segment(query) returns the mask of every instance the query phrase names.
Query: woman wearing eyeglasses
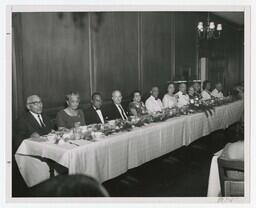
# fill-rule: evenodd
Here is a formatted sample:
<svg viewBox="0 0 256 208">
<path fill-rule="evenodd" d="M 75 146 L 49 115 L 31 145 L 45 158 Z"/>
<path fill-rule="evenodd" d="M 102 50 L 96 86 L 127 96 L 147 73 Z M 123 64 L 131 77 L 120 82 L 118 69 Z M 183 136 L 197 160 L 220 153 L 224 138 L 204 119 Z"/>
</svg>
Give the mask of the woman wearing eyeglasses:
<svg viewBox="0 0 256 208">
<path fill-rule="evenodd" d="M 65 128 L 70 129 L 74 127 L 77 123 L 82 126 L 83 125 L 85 125 L 84 113 L 83 112 L 80 108 L 79 110 L 80 97 L 78 93 L 71 92 L 70 94 L 66 95 L 65 99 L 66 101 L 67 107 L 59 112 L 58 112 L 56 120 L 58 129 L 62 129 Z"/>
</svg>

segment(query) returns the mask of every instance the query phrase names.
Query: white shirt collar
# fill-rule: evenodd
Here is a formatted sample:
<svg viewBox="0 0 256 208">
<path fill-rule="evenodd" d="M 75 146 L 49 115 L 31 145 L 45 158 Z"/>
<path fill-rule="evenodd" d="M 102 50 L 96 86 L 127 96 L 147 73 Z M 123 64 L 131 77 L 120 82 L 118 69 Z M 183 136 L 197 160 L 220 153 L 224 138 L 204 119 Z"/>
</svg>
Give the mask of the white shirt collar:
<svg viewBox="0 0 256 208">
<path fill-rule="evenodd" d="M 151 94 L 150 98 L 156 101 L 160 100 L 158 99 L 160 98 L 154 99 L 156 98 L 152 95 Z"/>
<path fill-rule="evenodd" d="M 38 114 L 31 111 L 29 111 L 31 114 L 36 120 L 41 127 L 41 124 L 39 118 L 39 116 L 41 120 L 44 125 L 45 125 L 45 124 L 41 115 L 42 114 Z"/>
<path fill-rule="evenodd" d="M 101 109 L 98 109 L 98 111 L 94 105 L 92 105 L 92 106 L 98 115 L 101 121 L 101 123 L 105 124 L 104 123 L 104 119 L 102 114 Z"/>
<path fill-rule="evenodd" d="M 115 102 L 115 104 L 118 108 L 123 106 L 121 104 L 120 102 L 120 104 L 116 104 Z"/>
<path fill-rule="evenodd" d="M 100 110 L 102 109 L 97 109 L 93 104 L 92 107 L 93 107 L 95 111 Z"/>
<path fill-rule="evenodd" d="M 35 112 L 29 111 L 34 117 L 38 117 L 38 115 L 40 116 L 42 114 L 33 113 Z"/>
</svg>

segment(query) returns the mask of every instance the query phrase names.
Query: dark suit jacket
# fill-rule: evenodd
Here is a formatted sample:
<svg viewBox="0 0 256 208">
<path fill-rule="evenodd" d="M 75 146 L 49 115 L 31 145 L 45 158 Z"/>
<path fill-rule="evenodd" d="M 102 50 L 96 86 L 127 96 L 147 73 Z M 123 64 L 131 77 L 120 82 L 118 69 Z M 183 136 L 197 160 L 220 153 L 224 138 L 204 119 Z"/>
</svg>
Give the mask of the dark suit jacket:
<svg viewBox="0 0 256 208">
<path fill-rule="evenodd" d="M 85 115 L 85 121 L 86 125 L 98 123 L 101 123 L 101 121 L 96 111 L 93 107 L 92 105 L 87 109 L 86 109 L 84 113 Z M 105 123 L 106 120 L 106 114 L 104 110 L 104 109 L 101 108 L 101 110 L 103 117 Z"/>
<path fill-rule="evenodd" d="M 50 133 L 53 128 L 53 124 L 52 123 L 46 114 L 42 113 L 42 117 L 43 121 L 46 126 L 47 127 L 41 127 L 37 121 L 30 112 L 27 112 L 24 116 L 18 119 L 17 122 L 15 132 L 15 139 L 14 144 L 16 148 L 17 148 L 24 139 L 29 138 L 32 133 L 36 132 L 40 135 L 44 135 Z"/>
<path fill-rule="evenodd" d="M 112 103 L 109 109 L 109 111 L 107 115 L 108 115 L 108 120 L 121 119 L 122 119 L 121 114 L 120 115 L 119 111 L 114 103 Z M 122 106 L 127 116 L 129 115 L 127 111 L 124 107 L 122 104 Z"/>
</svg>

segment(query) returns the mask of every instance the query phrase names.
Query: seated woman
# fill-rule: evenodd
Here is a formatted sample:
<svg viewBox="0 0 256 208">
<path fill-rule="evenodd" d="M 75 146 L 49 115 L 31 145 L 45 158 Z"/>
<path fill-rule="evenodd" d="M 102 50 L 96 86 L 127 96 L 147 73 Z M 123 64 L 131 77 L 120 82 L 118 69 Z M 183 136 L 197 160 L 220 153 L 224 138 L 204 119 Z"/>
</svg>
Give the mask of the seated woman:
<svg viewBox="0 0 256 208">
<path fill-rule="evenodd" d="M 188 93 L 189 99 L 194 99 L 195 97 L 195 91 L 193 87 L 194 86 L 190 86 L 188 90 Z"/>
<path fill-rule="evenodd" d="M 202 100 L 207 100 L 211 99 L 211 91 L 210 93 L 211 87 L 211 82 L 207 80 L 206 79 L 203 83 L 203 90 L 201 94 L 202 98 Z"/>
<path fill-rule="evenodd" d="M 136 116 L 140 116 L 147 113 L 147 110 L 144 104 L 141 100 L 141 95 L 140 91 L 134 91 L 132 94 L 132 101 L 129 105 L 129 110 L 131 115 Z"/>
<path fill-rule="evenodd" d="M 193 87 L 195 92 L 195 96 L 199 98 L 200 100 L 201 98 L 201 89 L 200 82 L 194 82 Z"/>
<path fill-rule="evenodd" d="M 80 122 L 80 125 L 85 125 L 85 123 L 84 114 L 82 110 L 78 108 L 79 106 L 80 101 L 80 97 L 78 93 L 73 93 L 73 92 L 69 94 L 65 96 L 65 98 L 67 106 L 66 108 L 58 112 L 56 120 L 57 120 L 57 125 L 58 129 L 66 128 L 70 129 L 74 127 L 75 125 L 75 123 Z"/>
<path fill-rule="evenodd" d="M 168 85 L 167 92 L 164 96 L 162 101 L 164 109 L 165 108 L 172 108 L 176 106 L 177 106 L 177 100 L 174 94 L 175 90 L 175 85 L 172 83 L 171 83 Z"/>
</svg>

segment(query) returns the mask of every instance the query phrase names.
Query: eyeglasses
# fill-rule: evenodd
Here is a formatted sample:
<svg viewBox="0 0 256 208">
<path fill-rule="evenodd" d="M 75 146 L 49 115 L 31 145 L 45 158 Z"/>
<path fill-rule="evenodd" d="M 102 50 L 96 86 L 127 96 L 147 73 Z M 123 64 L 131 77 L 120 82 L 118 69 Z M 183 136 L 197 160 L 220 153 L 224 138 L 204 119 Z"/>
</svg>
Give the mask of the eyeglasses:
<svg viewBox="0 0 256 208">
<path fill-rule="evenodd" d="M 28 103 L 29 104 L 37 105 L 42 104 L 42 101 L 36 101 Z"/>
</svg>

